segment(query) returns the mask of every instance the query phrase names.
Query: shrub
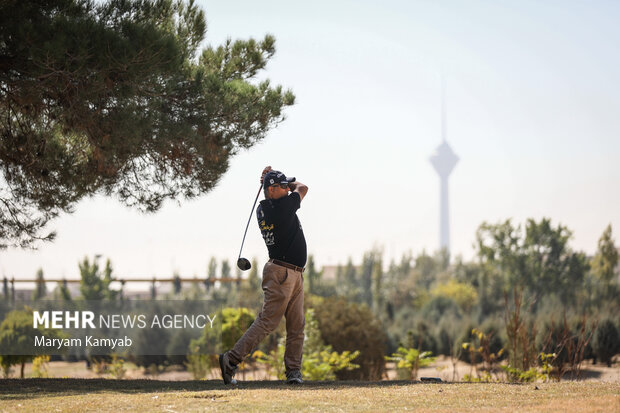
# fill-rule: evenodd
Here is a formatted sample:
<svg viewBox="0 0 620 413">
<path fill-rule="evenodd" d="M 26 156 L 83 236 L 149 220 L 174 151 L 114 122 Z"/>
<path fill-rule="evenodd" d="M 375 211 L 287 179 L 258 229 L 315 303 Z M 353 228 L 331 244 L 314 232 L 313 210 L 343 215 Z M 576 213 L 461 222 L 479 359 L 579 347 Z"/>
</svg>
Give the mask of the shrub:
<svg viewBox="0 0 620 413">
<path fill-rule="evenodd" d="M 194 379 L 199 380 L 204 379 L 209 372 L 213 367 L 217 365 L 217 361 L 213 355 L 201 354 L 187 354 L 187 360 L 185 363 L 187 370 L 191 372 Z"/>
<path fill-rule="evenodd" d="M 492 381 L 491 375 L 495 373 L 495 364 L 503 357 L 504 349 L 500 347 L 498 350 L 493 329 L 487 329 L 488 333 L 485 334 L 481 329 L 474 329 L 471 330 L 472 341 L 463 343 L 462 348 L 468 353 L 471 364 L 477 363 L 478 359 L 482 360 L 483 366 L 482 377 L 475 366 L 477 381 Z M 470 374 L 467 381 L 472 381 L 473 376 Z"/>
<path fill-rule="evenodd" d="M 50 360 L 50 355 L 41 355 L 37 356 L 33 359 L 32 366 L 32 377 L 39 378 L 45 378 L 49 377 L 48 368 L 48 363 Z"/>
<path fill-rule="evenodd" d="M 460 282 L 454 279 L 450 279 L 447 283 L 440 284 L 431 291 L 431 296 L 436 297 L 444 297 L 452 300 L 457 303 L 462 310 L 467 313 L 477 304 L 478 298 L 477 291 L 469 284 Z"/>
<path fill-rule="evenodd" d="M 416 326 L 414 330 L 408 332 L 408 343 L 405 345 L 410 348 L 416 348 L 422 350 L 429 351 L 436 354 L 437 352 L 437 342 L 435 338 L 431 333 L 430 328 L 424 321 L 421 320 L 416 323 Z"/>
<path fill-rule="evenodd" d="M 224 350 L 228 350 L 232 348 L 236 342 L 244 333 L 254 321 L 255 316 L 252 310 L 245 308 L 225 308 L 215 316 L 220 319 L 222 324 L 221 341 Z M 217 337 L 218 332 L 213 329 L 206 327 L 199 338 L 190 341 L 190 349 L 189 354 L 213 354 L 219 351 L 219 345 Z"/>
<path fill-rule="evenodd" d="M 313 309 L 306 310 L 305 340 L 303 351 L 302 373 L 305 380 L 334 380 L 336 377 L 335 373 L 344 370 L 350 371 L 358 368 L 360 366 L 351 362 L 359 356 L 359 351 L 352 352 L 346 351 L 340 353 L 333 351 L 331 346 L 325 345 L 321 337 L 317 322 L 315 318 Z M 253 355 L 259 363 L 266 364 L 270 371 L 274 371 L 276 376 L 280 379 L 285 379 L 284 363 L 285 339 L 281 338 L 277 348 L 271 351 L 268 355 L 260 351 L 256 351 Z"/>
<path fill-rule="evenodd" d="M 552 319 L 543 329 L 546 333 L 540 337 L 539 342 L 543 352 L 548 353 L 555 353 L 556 355 L 552 363 L 556 370 L 557 380 L 560 380 L 567 369 L 571 372 L 572 379 L 579 377 L 581 370 L 581 364 L 584 358 L 585 351 L 593 336 L 593 331 L 592 324 L 588 325 L 586 318 L 569 324 L 565 313 L 560 323 L 555 323 Z"/>
<path fill-rule="evenodd" d="M 502 360 L 505 356 L 504 344 L 499 334 L 499 329 L 493 321 L 483 323 L 485 324 L 479 328 L 472 327 L 463 333 L 459 342 L 461 347 L 466 351 L 462 352 L 460 359 L 471 364 L 478 364 L 482 362 L 486 364 L 484 367 L 489 368 L 488 364 L 493 364 L 497 361 Z M 471 351 L 473 345 L 473 350 L 477 350 L 483 348 L 479 351 Z"/>
<path fill-rule="evenodd" d="M 451 298 L 440 295 L 435 296 L 424 305 L 421 310 L 421 314 L 425 320 L 429 320 L 431 322 L 437 322 L 447 315 L 456 318 L 461 318 L 461 311 L 456 301 Z"/>
<path fill-rule="evenodd" d="M 284 352 L 285 354 L 285 339 L 283 336 L 278 342 L 277 347 L 268 354 L 258 350 L 253 353 L 252 356 L 259 363 L 264 364 L 267 368 L 267 372 L 274 375 L 281 380 L 285 379 Z"/>
<path fill-rule="evenodd" d="M 33 327 L 32 318 L 32 310 L 28 308 L 24 310 L 15 310 L 8 313 L 0 325 L 0 349 L 2 349 L 7 353 L 20 353 L 25 349 L 34 351 L 32 340 L 36 331 Z M 35 357 L 31 355 L 4 355 L 0 357 L 0 362 L 5 377 L 9 376 L 14 365 L 20 365 L 20 377 L 24 379 L 24 372 L 25 364 Z"/>
<path fill-rule="evenodd" d="M 321 335 L 327 345 L 331 345 L 334 351 L 340 352 L 349 351 L 359 351 L 360 355 L 355 361 L 361 367 L 352 371 L 344 370 L 336 372 L 336 378 L 343 380 L 349 379 L 358 380 L 380 380 L 385 370 L 385 354 L 386 336 L 381 324 L 367 306 L 347 302 L 344 298 L 327 298 L 315 310 Z"/>
<path fill-rule="evenodd" d="M 549 381 L 551 377 L 552 363 L 557 355 L 554 353 L 539 353 L 540 370 L 535 367 L 531 367 L 527 370 L 523 370 L 509 365 L 501 366 L 499 367 L 506 372 L 507 379 L 511 382 L 534 382 L 538 380 L 545 382 Z"/>
<path fill-rule="evenodd" d="M 127 371 L 124 365 L 124 359 L 120 358 L 115 354 L 114 354 L 108 367 L 108 372 L 116 379 L 122 379 Z"/>
<path fill-rule="evenodd" d="M 157 370 L 161 366 L 168 366 L 170 362 L 166 354 L 166 346 L 170 341 L 171 335 L 173 330 L 162 328 L 144 328 L 138 330 L 133 346 L 133 351 L 136 355 L 132 357 L 132 360 L 137 366 L 142 367 L 151 372 Z M 107 361 L 110 361 L 108 356 Z"/>
<path fill-rule="evenodd" d="M 611 367 L 611 362 L 614 355 L 620 352 L 620 335 L 614 323 L 609 319 L 604 319 L 599 325 L 594 336 L 593 347 L 594 352 L 601 362 L 606 363 L 608 367 Z"/>
<path fill-rule="evenodd" d="M 221 317 L 222 323 L 222 344 L 225 349 L 229 349 L 233 347 L 236 342 L 240 339 L 245 332 L 255 320 L 255 315 L 253 311 L 247 308 L 223 308 Z"/>
<path fill-rule="evenodd" d="M 189 348 L 192 338 L 192 331 L 187 329 L 172 330 L 168 344 L 165 349 L 168 360 L 171 365 L 178 365 L 183 366 L 187 360 L 186 355 L 188 347 Z"/>
</svg>

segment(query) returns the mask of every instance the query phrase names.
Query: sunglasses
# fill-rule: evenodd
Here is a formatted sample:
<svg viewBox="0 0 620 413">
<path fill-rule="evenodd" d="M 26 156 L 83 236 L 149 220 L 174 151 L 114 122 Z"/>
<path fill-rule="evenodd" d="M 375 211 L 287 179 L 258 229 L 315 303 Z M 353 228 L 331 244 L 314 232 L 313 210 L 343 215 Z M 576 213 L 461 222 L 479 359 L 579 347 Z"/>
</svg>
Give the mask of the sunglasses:
<svg viewBox="0 0 620 413">
<path fill-rule="evenodd" d="M 270 185 L 274 187 L 276 186 L 278 186 L 283 189 L 288 189 L 288 184 L 282 183 L 278 184 Z"/>
</svg>

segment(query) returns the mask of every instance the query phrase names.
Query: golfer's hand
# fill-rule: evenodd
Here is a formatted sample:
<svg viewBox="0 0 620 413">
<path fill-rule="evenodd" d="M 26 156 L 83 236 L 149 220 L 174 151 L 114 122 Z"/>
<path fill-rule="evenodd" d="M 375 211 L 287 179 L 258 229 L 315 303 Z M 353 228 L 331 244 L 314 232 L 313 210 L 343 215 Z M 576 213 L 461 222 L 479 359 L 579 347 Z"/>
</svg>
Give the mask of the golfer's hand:
<svg viewBox="0 0 620 413">
<path fill-rule="evenodd" d="M 270 166 L 266 166 L 263 171 L 260 179 L 260 183 L 263 184 L 263 180 L 265 175 L 270 171 L 272 170 L 272 167 Z"/>
</svg>

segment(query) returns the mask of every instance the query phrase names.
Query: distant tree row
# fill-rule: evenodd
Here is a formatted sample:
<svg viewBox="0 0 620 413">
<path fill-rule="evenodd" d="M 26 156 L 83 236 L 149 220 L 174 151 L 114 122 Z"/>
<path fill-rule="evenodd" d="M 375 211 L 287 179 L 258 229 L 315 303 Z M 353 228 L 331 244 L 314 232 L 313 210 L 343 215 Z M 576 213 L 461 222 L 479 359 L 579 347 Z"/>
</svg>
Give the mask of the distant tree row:
<svg viewBox="0 0 620 413">
<path fill-rule="evenodd" d="M 310 294 L 324 297 L 338 296 L 371 309 L 387 334 L 385 346 L 388 355 L 401 346 L 467 359 L 469 354 L 461 348 L 463 343 L 473 342 L 472 330 L 477 327 L 490 336 L 494 352 L 504 348 L 504 357 L 509 354 L 510 334 L 508 327 L 518 305 L 519 323 L 516 327 L 521 335 L 528 328 L 533 329 L 528 339 L 533 349 L 552 353 L 556 350 L 566 352 L 572 339 L 584 338 L 583 356 L 609 362 L 612 353 L 620 352 L 620 342 L 617 338 L 620 330 L 620 301 L 618 249 L 613 239 L 611 225 L 601 235 L 594 257 L 587 257 L 585 253 L 573 250 L 570 245 L 571 231 L 563 225 L 554 225 L 549 219 L 531 220 L 517 226 L 510 220 L 495 224 L 483 223 L 476 233 L 476 258 L 468 263 L 458 257 L 452 261 L 445 250 L 431 255 L 424 252 L 416 256 L 406 254 L 399 260 L 384 266 L 381 249 L 374 249 L 364 254 L 361 265 L 354 265 L 351 260 L 338 267 L 336 280 L 324 280 L 321 273 L 308 274 Z M 332 319 L 323 322 L 337 323 Z M 356 350 L 352 343 L 349 350 Z"/>
</svg>

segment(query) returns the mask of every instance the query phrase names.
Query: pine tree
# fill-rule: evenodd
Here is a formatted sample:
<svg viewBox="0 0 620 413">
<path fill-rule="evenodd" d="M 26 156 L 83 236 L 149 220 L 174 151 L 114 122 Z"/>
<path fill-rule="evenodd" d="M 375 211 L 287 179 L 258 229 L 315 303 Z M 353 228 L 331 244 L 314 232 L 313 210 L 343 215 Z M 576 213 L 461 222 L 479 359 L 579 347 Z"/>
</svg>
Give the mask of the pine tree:
<svg viewBox="0 0 620 413">
<path fill-rule="evenodd" d="M 257 258 L 253 258 L 251 265 L 252 265 L 248 278 L 250 290 L 253 291 L 257 292 L 260 294 L 262 292 L 261 285 L 261 280 L 258 275 L 258 263 L 256 259 Z"/>
<path fill-rule="evenodd" d="M 56 287 L 53 293 L 54 300 L 71 301 L 71 295 L 68 289 L 66 281 L 62 282 L 58 282 Z"/>
<path fill-rule="evenodd" d="M 8 302 L 9 298 L 9 290 L 8 281 L 7 277 L 4 277 L 3 282 L 3 293 L 6 301 L 7 300 Z"/>
<path fill-rule="evenodd" d="M 612 229 L 611 224 L 609 224 L 598 241 L 598 247 L 597 252 L 592 261 L 592 269 L 595 274 L 602 282 L 607 283 L 611 282 L 617 275 L 616 270 L 619 260 L 618 250 L 615 245 L 612 236 Z"/>
<path fill-rule="evenodd" d="M 41 267 L 37 272 L 36 277 L 36 282 L 35 289 L 33 292 L 33 300 L 39 300 L 45 297 L 47 293 L 43 270 Z"/>
<path fill-rule="evenodd" d="M 321 273 L 316 271 L 313 254 L 308 257 L 306 268 L 305 277 L 307 281 L 307 292 L 310 294 L 317 294 L 317 291 L 320 286 L 320 279 Z"/>
<path fill-rule="evenodd" d="M 62 212 L 70 212 L 81 199 L 96 194 L 116 197 L 126 205 L 148 212 L 157 211 L 166 199 L 193 198 L 210 192 L 228 169 L 230 159 L 242 149 L 250 148 L 265 137 L 266 133 L 284 119 L 282 109 L 294 103 L 293 93 L 255 78 L 275 52 L 275 38 L 269 34 L 262 40 L 229 40 L 217 47 L 198 48 L 205 38 L 206 22 L 204 12 L 191 0 L 124 1 L 51 0 L 47 1 L 0 1 L 0 218 L 0 245 L 31 246 L 38 240 L 52 240 L 56 233 L 44 230 L 49 221 Z"/>
<path fill-rule="evenodd" d="M 346 298 L 349 301 L 354 302 L 358 302 L 360 289 L 358 283 L 357 270 L 352 261 L 351 257 L 349 257 L 346 266 L 338 266 L 337 275 L 337 290 L 339 295 Z"/>
<path fill-rule="evenodd" d="M 251 264 L 252 266 L 248 274 L 248 278 L 242 281 L 239 291 L 239 301 L 238 303 L 239 307 L 243 307 L 250 308 L 254 310 L 260 310 L 262 303 L 262 295 L 261 280 L 258 274 L 258 262 L 254 257 Z"/>
<path fill-rule="evenodd" d="M 598 248 L 596 254 L 592 260 L 592 273 L 600 285 L 600 295 L 607 298 L 614 296 L 617 292 L 617 274 L 616 270 L 619 260 L 619 255 L 612 236 L 612 229 L 611 224 L 609 224 L 598 241 Z"/>
<path fill-rule="evenodd" d="M 231 305 L 236 306 L 237 304 L 235 299 L 233 299 L 233 284 L 230 282 L 220 282 L 220 288 L 224 295 L 223 299 L 224 298 L 230 306 Z M 227 278 L 225 279 L 231 278 L 231 267 L 228 260 L 223 260 L 221 264 L 220 275 L 221 278 Z"/>
<path fill-rule="evenodd" d="M 383 276 L 382 259 L 374 262 L 372 273 L 372 307 L 374 314 L 381 318 L 384 307 L 384 292 L 382 288 L 383 280 Z"/>
<path fill-rule="evenodd" d="M 210 288 L 214 287 L 215 279 L 217 276 L 217 262 L 215 258 L 211 257 L 208 265 L 207 272 L 207 280 L 205 284 L 207 289 L 207 292 Z"/>
<path fill-rule="evenodd" d="M 173 291 L 175 295 L 180 294 L 182 287 L 182 283 L 179 274 L 176 272 L 175 271 L 173 278 Z"/>
<path fill-rule="evenodd" d="M 81 276 L 80 291 L 84 300 L 114 300 L 119 292 L 111 289 L 110 285 L 113 280 L 112 275 L 112 267 L 109 258 L 106 262 L 106 265 L 102 273 L 99 268 L 98 256 L 93 259 L 92 264 L 86 256 L 83 261 L 78 264 Z"/>
</svg>

